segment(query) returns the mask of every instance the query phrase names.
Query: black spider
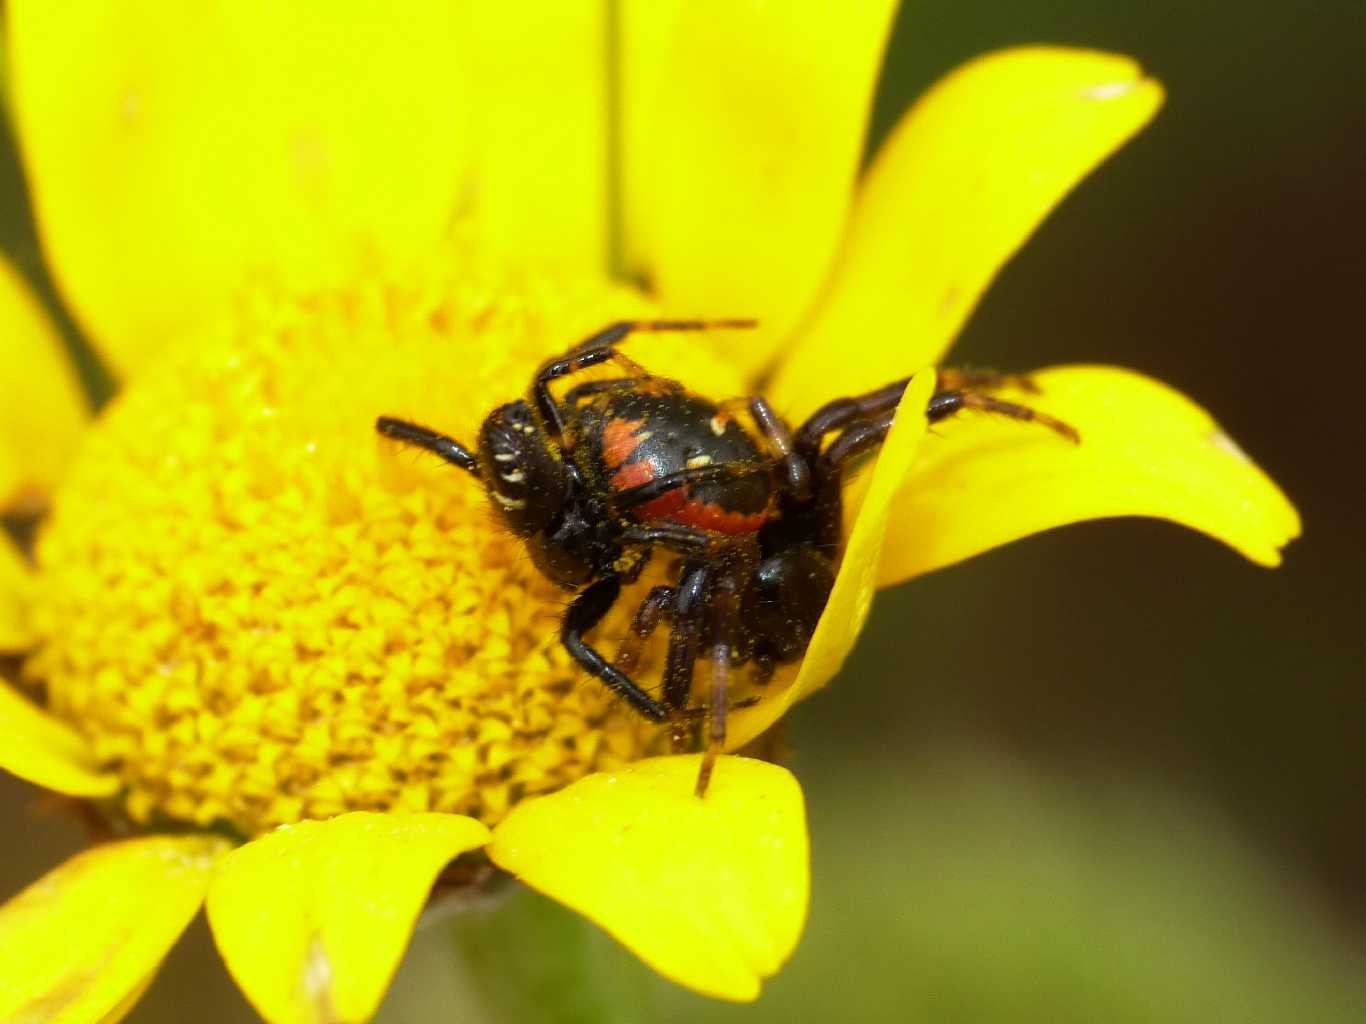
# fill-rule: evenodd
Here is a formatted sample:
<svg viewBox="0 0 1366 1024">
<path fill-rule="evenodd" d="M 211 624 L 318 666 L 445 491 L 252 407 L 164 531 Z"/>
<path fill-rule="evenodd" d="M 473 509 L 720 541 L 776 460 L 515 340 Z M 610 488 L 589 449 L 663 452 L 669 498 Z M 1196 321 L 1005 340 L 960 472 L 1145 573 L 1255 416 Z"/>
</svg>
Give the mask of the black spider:
<svg viewBox="0 0 1366 1024">
<path fill-rule="evenodd" d="M 595 334 L 537 370 L 528 398 L 495 408 L 483 422 L 475 451 L 432 429 L 386 416 L 376 422 L 381 434 L 428 450 L 480 479 L 507 526 L 524 541 L 537 567 L 548 579 L 577 592 L 562 621 L 561 640 L 573 658 L 650 721 L 682 723 L 688 717 L 695 662 L 703 656 L 712 663 L 707 752 L 697 784 L 697 795 L 705 793 L 715 755 L 724 745 L 729 671 L 752 662 L 759 682 L 804 654 L 833 586 L 842 541 L 841 488 L 846 468 L 885 439 L 908 380 L 824 405 L 794 432 L 758 395 L 715 404 L 675 381 L 650 374 L 616 349 L 631 332 L 753 327 L 753 320 L 618 322 Z M 1074 429 L 1035 410 L 974 391 L 1027 380 L 945 371 L 926 411 L 931 423 L 968 407 L 1041 423 L 1076 442 Z M 636 580 L 657 547 L 681 559 L 670 584 L 652 587 L 637 609 L 626 641 L 612 663 L 583 638 L 612 608 L 624 586 Z M 671 624 L 662 689 L 654 696 L 631 677 L 643 646 L 664 618 Z M 555 398 L 550 383 L 607 362 L 616 363 L 623 376 L 581 383 Z"/>
</svg>

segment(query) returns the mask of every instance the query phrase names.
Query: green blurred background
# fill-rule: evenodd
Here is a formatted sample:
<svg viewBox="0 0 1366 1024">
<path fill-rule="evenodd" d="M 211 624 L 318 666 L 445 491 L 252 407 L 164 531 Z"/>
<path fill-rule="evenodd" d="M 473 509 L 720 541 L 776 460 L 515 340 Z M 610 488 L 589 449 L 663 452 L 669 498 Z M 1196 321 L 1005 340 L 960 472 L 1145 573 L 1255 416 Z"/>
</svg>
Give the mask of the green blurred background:
<svg viewBox="0 0 1366 1024">
<path fill-rule="evenodd" d="M 1363 506 L 1362 300 L 1366 268 L 1366 4 L 1359 0 L 1231 3 L 921 0 L 901 12 L 875 114 L 881 131 L 936 77 L 973 54 L 1012 43 L 1051 42 L 1130 52 L 1169 87 L 1169 103 L 1157 122 L 1066 201 L 993 287 L 954 353 L 955 361 L 1014 369 L 1080 360 L 1138 367 L 1195 395 L 1299 504 L 1307 530 L 1278 572 L 1265 573 L 1199 536 L 1146 520 L 1097 523 L 1035 538 L 886 594 L 841 680 L 789 719 L 795 765 L 810 800 L 815 875 L 811 923 L 796 958 L 753 1008 L 711 1003 L 655 979 L 606 939 L 535 897 L 517 896 L 490 923 L 435 921 L 421 930 L 381 1018 L 390 1022 L 485 1019 L 465 977 L 452 968 L 452 927 L 497 953 L 523 997 L 564 965 L 496 937 L 518 920 L 574 948 L 596 992 L 550 1021 L 1366 1021 L 1366 823 L 1363 819 L 1366 655 Z M 198 925 L 130 1020 L 149 1022 L 251 1020 Z M 80 844 L 76 830 L 14 781 L 0 778 L 0 896 L 8 896 Z M 0 163 L 0 242 L 24 270 L 42 275 L 12 151 Z"/>
</svg>

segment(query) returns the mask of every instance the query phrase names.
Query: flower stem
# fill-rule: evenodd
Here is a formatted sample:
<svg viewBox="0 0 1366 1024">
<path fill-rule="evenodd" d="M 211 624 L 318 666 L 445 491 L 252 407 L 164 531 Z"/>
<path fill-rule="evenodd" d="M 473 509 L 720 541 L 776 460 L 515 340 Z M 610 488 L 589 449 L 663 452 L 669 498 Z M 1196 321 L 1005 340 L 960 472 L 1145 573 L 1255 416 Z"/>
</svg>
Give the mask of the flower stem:
<svg viewBox="0 0 1366 1024">
<path fill-rule="evenodd" d="M 489 1020 L 498 1024 L 541 1022 L 548 1024 L 643 1024 L 654 1019 L 651 996 L 652 979 L 646 968 L 594 925 L 573 912 L 520 885 L 495 907 L 472 909 L 457 916 L 451 929 L 455 944 L 489 1012 Z"/>
</svg>

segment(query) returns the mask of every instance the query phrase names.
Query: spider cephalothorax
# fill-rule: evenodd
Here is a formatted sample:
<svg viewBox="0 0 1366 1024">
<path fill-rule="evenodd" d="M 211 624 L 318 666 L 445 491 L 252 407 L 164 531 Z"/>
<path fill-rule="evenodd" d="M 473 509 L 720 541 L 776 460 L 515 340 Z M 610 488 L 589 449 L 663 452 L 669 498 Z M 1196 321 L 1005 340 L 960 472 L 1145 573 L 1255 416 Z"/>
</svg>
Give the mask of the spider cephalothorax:
<svg viewBox="0 0 1366 1024">
<path fill-rule="evenodd" d="M 752 321 L 635 321 L 615 323 L 539 367 L 527 398 L 501 406 L 486 416 L 475 452 L 437 431 L 386 416 L 376 421 L 380 434 L 424 448 L 480 478 L 507 527 L 523 540 L 540 572 L 577 593 L 562 620 L 561 640 L 574 659 L 650 720 L 680 722 L 689 716 L 694 667 L 700 658 L 712 663 L 706 758 L 697 785 L 704 794 L 714 757 L 724 744 L 729 672 L 735 666 L 753 665 L 759 682 L 804 654 L 833 586 L 842 541 L 841 492 L 846 469 L 885 439 L 908 381 L 902 380 L 861 396 L 832 400 L 794 431 L 758 396 L 713 403 L 672 380 L 650 374 L 616 348 L 632 332 L 752 327 Z M 968 407 L 1039 422 L 1076 441 L 1072 428 L 1032 409 L 979 393 L 1008 381 L 996 375 L 944 371 L 926 412 L 932 422 Z M 584 640 L 597 625 L 660 548 L 678 559 L 669 581 L 648 590 L 633 618 L 630 633 L 612 662 Z M 642 646 L 665 619 L 670 629 L 662 686 L 655 695 L 631 678 Z M 551 383 L 611 361 L 622 375 L 577 383 L 555 398 Z"/>
</svg>

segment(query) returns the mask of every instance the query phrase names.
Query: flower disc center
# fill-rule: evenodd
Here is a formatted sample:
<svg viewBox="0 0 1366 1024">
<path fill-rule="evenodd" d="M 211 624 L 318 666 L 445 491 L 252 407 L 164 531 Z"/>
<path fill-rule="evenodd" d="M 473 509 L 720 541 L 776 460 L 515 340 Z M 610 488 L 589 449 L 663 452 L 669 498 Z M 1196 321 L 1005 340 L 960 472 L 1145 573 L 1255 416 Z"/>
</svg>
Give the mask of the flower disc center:
<svg viewBox="0 0 1366 1024">
<path fill-rule="evenodd" d="M 354 810 L 438 811 L 469 814 L 493 825 L 516 801 L 649 753 L 660 737 L 575 667 L 558 644 L 558 620 L 568 596 L 538 576 L 517 539 L 498 529 L 478 481 L 431 457 L 377 438 L 375 416 L 398 415 L 470 440 L 490 408 L 524 394 L 536 364 L 613 319 L 648 312 L 639 297 L 599 282 L 493 281 L 452 273 L 453 260 L 416 285 L 368 281 L 334 293 L 297 297 L 255 290 L 212 329 L 179 345 L 130 384 L 92 430 L 37 545 L 41 589 L 33 618 L 42 642 L 25 667 L 54 712 L 77 726 L 124 779 L 124 809 L 134 821 L 224 822 L 248 836 L 284 823 Z M 647 362 L 656 372 L 704 383 L 707 391 L 738 393 L 742 384 L 705 341 L 654 337 Z"/>
</svg>

